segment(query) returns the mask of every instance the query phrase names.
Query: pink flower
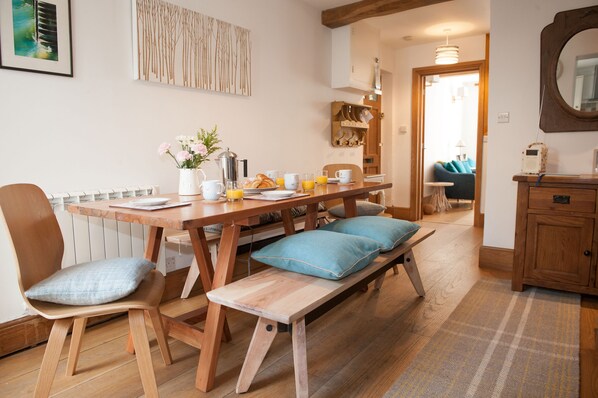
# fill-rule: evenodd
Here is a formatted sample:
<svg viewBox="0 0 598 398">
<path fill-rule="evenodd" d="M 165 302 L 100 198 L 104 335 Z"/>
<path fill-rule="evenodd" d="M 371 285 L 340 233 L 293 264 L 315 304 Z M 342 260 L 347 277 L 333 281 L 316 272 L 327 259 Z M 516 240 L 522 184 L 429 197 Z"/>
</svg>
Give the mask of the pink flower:
<svg viewBox="0 0 598 398">
<path fill-rule="evenodd" d="M 165 154 L 170 150 L 171 146 L 169 143 L 161 143 L 158 149 L 158 154 L 161 156 Z"/>
<path fill-rule="evenodd" d="M 180 162 L 184 162 L 184 161 L 192 159 L 192 155 L 187 151 L 186 150 L 182 150 L 176 154 L 176 160 Z"/>
<path fill-rule="evenodd" d="M 206 146 L 202 143 L 198 143 L 191 146 L 191 151 L 197 154 L 199 154 L 203 156 L 205 156 L 208 154 L 208 150 Z"/>
</svg>

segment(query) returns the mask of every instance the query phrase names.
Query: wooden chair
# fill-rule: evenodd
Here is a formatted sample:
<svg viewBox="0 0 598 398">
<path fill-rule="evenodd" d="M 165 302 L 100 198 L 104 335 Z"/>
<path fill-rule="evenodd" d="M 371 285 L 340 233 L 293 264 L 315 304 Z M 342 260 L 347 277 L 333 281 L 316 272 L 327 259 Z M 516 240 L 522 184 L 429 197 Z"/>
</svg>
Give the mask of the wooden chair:
<svg viewBox="0 0 598 398">
<path fill-rule="evenodd" d="M 74 324 L 66 370 L 67 375 L 73 375 L 76 368 L 83 335 L 88 317 L 110 314 L 128 311 L 131 334 L 145 395 L 151 397 L 158 397 L 157 386 L 152 364 L 143 311 L 148 311 L 165 364 L 172 362 L 168 345 L 163 329 L 161 316 L 158 308 L 165 286 L 163 274 L 155 270 L 151 271 L 142 282 L 134 293 L 122 299 L 107 304 L 84 306 L 64 305 L 28 299 L 24 293 L 29 288 L 60 270 L 64 249 L 64 243 L 58 222 L 47 198 L 39 187 L 29 184 L 16 184 L 0 187 L 0 205 L 8 234 L 12 241 L 19 285 L 24 300 L 31 309 L 43 317 L 54 321 L 40 369 L 34 395 L 36 397 L 47 397 L 50 392 L 65 339 L 70 327 Z"/>
</svg>

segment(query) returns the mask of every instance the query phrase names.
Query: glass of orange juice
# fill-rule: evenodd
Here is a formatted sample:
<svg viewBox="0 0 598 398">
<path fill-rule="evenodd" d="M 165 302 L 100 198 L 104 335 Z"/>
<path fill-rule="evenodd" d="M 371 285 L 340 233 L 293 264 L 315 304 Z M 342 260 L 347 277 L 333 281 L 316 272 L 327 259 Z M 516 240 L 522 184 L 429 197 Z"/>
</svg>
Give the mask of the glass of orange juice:
<svg viewBox="0 0 598 398">
<path fill-rule="evenodd" d="M 240 201 L 243 200 L 243 195 L 244 193 L 242 188 L 238 185 L 237 181 L 227 181 L 226 188 L 226 195 L 227 201 L 232 202 Z"/>
<path fill-rule="evenodd" d="M 328 170 L 319 170 L 316 176 L 316 181 L 317 185 L 326 185 L 328 182 Z"/>
<path fill-rule="evenodd" d="M 302 187 L 304 191 L 307 191 L 312 190 L 315 188 L 315 184 L 314 175 L 313 173 L 304 173 L 303 176 L 302 183 Z"/>
</svg>

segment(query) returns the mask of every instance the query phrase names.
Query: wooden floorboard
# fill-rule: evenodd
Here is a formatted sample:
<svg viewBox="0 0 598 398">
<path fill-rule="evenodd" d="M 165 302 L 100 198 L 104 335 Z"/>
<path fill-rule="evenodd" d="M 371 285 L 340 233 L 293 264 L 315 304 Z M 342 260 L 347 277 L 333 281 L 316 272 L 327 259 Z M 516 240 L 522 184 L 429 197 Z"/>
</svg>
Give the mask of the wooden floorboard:
<svg viewBox="0 0 598 398">
<path fill-rule="evenodd" d="M 482 230 L 472 227 L 464 210 L 459 208 L 454 212 L 427 218 L 420 224 L 437 229 L 436 234 L 416 247 L 415 255 L 426 292 L 424 299 L 417 296 L 402 267 L 399 275 L 388 274 L 381 291 L 372 290 L 356 294 L 308 326 L 307 348 L 310 394 L 314 397 L 381 397 L 426 344 L 479 278 L 511 278 L 508 273 L 478 268 L 478 254 L 482 239 Z M 65 376 L 67 346 L 63 350 L 52 392 L 55 397 L 138 397 L 143 395 L 135 357 L 125 352 L 128 326 L 125 316 L 90 328 L 85 333 L 77 375 L 70 377 Z M 236 397 L 235 386 L 256 321 L 255 317 L 231 309 L 228 314 L 233 340 L 222 345 L 214 390 L 209 393 L 200 393 L 194 386 L 199 350 L 170 339 L 173 365 L 163 365 L 153 333 L 149 332 L 152 355 L 161 397 Z M 278 334 L 246 397 L 294 397 L 295 389 L 290 335 Z M 45 344 L 0 359 L 0 397 L 31 397 Z M 598 305 L 596 299 L 586 299 L 582 308 L 582 377 L 596 377 L 598 362 L 596 331 L 598 327 Z M 184 300 L 175 300 L 160 307 L 165 314 L 176 316 L 205 302 L 204 295 Z M 582 379 L 582 397 L 595 396 L 596 384 Z"/>
</svg>

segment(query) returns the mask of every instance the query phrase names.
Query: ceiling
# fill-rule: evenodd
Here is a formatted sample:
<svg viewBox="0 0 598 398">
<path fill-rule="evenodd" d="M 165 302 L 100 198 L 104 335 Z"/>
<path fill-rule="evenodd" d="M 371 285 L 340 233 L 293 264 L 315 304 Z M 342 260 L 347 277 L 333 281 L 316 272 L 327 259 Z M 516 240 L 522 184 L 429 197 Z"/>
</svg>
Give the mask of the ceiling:
<svg viewBox="0 0 598 398">
<path fill-rule="evenodd" d="M 442 43 L 445 39 L 445 29 L 450 29 L 449 38 L 462 37 L 489 33 L 490 27 L 490 0 L 454 0 L 442 3 L 410 10 L 390 15 L 366 19 L 365 21 L 380 30 L 382 43 L 394 48 L 399 48 L 428 43 Z M 319 10 L 323 10 L 352 3 L 357 0 L 302 0 Z"/>
</svg>

